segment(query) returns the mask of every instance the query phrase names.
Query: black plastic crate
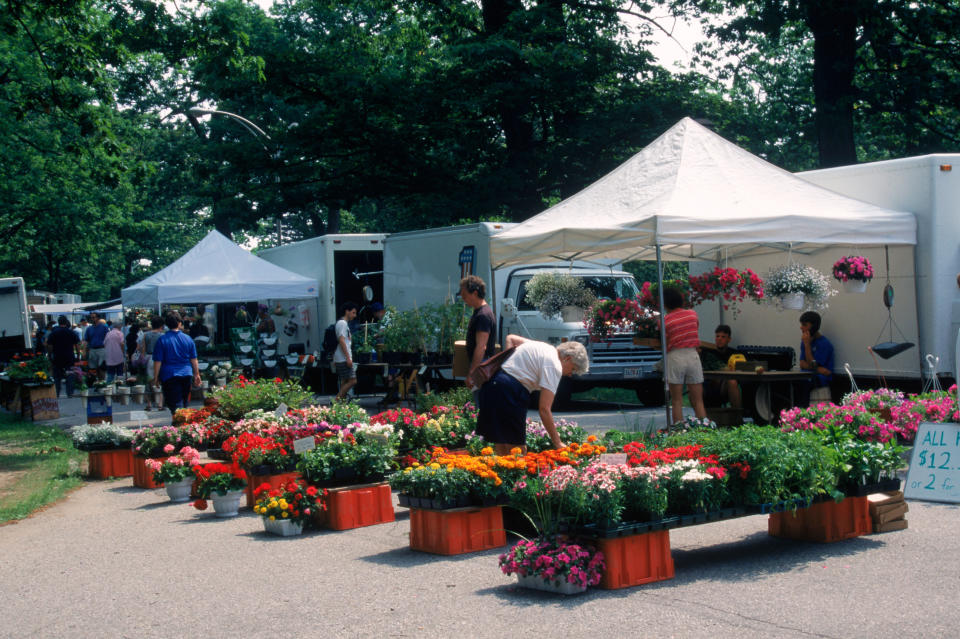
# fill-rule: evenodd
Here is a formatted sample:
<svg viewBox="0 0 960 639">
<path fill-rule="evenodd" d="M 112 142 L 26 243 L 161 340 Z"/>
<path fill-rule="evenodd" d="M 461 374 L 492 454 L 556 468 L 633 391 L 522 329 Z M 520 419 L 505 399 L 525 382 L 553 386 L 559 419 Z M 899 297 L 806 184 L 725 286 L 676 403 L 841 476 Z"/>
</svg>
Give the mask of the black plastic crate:
<svg viewBox="0 0 960 639">
<path fill-rule="evenodd" d="M 753 361 L 764 361 L 768 370 L 774 370 L 787 371 L 792 369 L 795 359 L 795 348 L 787 346 L 762 346 L 748 345 L 735 348 L 743 354 L 746 360 Z"/>
</svg>

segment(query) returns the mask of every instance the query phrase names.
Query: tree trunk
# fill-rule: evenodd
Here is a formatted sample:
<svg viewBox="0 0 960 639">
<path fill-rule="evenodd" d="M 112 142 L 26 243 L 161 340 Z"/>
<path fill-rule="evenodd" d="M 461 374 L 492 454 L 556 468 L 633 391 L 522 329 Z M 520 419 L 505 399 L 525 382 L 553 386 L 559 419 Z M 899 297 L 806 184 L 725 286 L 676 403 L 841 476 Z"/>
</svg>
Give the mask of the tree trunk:
<svg viewBox="0 0 960 639">
<path fill-rule="evenodd" d="M 820 167 L 824 168 L 857 163 L 853 121 L 853 104 L 855 99 L 854 76 L 857 30 L 858 21 L 854 4 L 851 0 L 841 0 L 834 2 L 822 0 L 810 3 L 808 10 L 808 24 L 814 36 L 814 63 L 813 78 L 815 101 L 815 123 L 817 132 Z"/>
</svg>

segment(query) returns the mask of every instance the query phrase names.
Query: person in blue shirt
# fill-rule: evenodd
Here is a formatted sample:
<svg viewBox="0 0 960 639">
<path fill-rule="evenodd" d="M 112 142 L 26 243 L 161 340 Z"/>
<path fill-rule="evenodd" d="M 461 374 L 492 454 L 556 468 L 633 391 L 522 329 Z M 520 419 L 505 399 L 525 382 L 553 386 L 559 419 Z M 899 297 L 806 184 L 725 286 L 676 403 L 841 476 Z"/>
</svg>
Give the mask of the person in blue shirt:
<svg viewBox="0 0 960 639">
<path fill-rule="evenodd" d="M 797 402 L 798 406 L 806 407 L 812 402 L 830 402 L 832 398 L 830 387 L 834 366 L 834 348 L 829 340 L 819 332 L 821 325 L 821 318 L 819 314 L 813 311 L 807 311 L 800 316 L 799 320 L 801 327 L 801 341 L 799 367 L 803 370 L 815 372 L 811 382 L 803 388 Z"/>
<path fill-rule="evenodd" d="M 104 345 L 104 341 L 109 330 L 104 319 L 98 317 L 96 313 L 91 313 L 90 318 L 90 325 L 86 330 L 84 337 L 88 368 L 95 371 L 99 379 L 103 379 L 106 368 L 106 358 Z"/>
<path fill-rule="evenodd" d="M 192 384 L 199 387 L 201 383 L 195 341 L 181 331 L 182 321 L 179 313 L 174 311 L 167 314 L 164 321 L 168 331 L 157 340 L 153 351 L 154 385 L 162 388 L 165 406 L 174 414 L 178 408 L 187 408 Z"/>
</svg>

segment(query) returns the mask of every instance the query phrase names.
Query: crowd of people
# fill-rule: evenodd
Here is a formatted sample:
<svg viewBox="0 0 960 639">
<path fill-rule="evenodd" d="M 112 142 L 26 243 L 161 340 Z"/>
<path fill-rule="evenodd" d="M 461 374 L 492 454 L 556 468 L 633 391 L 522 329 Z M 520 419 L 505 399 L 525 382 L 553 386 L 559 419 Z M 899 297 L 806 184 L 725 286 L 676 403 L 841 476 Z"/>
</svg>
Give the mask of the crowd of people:
<svg viewBox="0 0 960 639">
<path fill-rule="evenodd" d="M 73 327 L 66 316 L 61 315 L 56 322 L 37 332 L 35 349 L 49 354 L 57 396 L 64 390 L 68 397 L 73 395 L 79 377 L 85 373 L 80 365 L 85 363 L 87 373 L 108 383 L 133 376 L 140 376 L 148 386 L 162 389 L 163 405 L 172 412 L 187 405 L 191 386 L 201 384 L 197 356 L 197 344 L 210 335 L 200 315 L 186 324 L 178 312 L 172 310 L 162 317 L 155 315 L 146 320 L 139 321 L 129 318 L 121 325 L 92 313 Z M 153 406 L 152 393 L 147 393 L 145 410 L 163 410 L 161 405 Z"/>
</svg>

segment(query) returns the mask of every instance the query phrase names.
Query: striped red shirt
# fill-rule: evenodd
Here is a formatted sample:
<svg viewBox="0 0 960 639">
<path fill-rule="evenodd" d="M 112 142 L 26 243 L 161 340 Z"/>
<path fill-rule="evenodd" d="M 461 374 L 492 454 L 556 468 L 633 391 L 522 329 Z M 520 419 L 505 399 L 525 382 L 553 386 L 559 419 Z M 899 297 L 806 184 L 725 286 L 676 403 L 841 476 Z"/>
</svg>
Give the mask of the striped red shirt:
<svg viewBox="0 0 960 639">
<path fill-rule="evenodd" d="M 687 309 L 681 309 L 667 313 L 664 320 L 667 340 L 667 351 L 683 348 L 697 348 L 699 344 L 699 320 L 695 311 Z"/>
</svg>

